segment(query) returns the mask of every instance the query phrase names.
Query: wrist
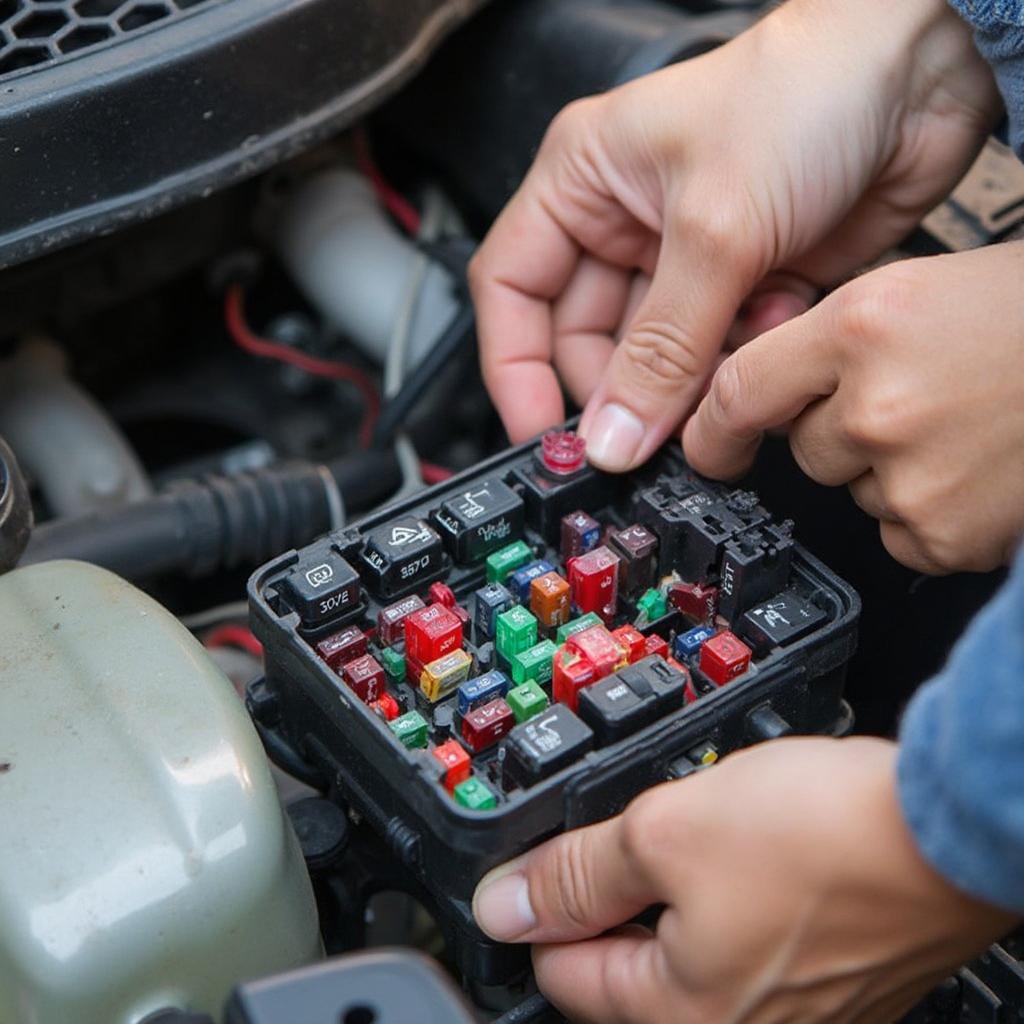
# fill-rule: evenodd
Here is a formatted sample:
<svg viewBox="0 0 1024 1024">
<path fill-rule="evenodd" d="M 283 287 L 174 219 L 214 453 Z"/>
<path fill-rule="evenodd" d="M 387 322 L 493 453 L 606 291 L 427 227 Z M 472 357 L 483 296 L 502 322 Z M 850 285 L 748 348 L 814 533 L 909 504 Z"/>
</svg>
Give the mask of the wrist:
<svg viewBox="0 0 1024 1024">
<path fill-rule="evenodd" d="M 754 29 L 777 37 L 772 43 L 796 47 L 808 60 L 826 66 L 832 83 L 844 83 L 852 90 L 867 80 L 884 107 L 923 108 L 939 93 L 987 125 L 995 120 L 1001 105 L 990 69 L 974 46 L 970 26 L 943 0 L 793 0 L 789 0 Z"/>
</svg>

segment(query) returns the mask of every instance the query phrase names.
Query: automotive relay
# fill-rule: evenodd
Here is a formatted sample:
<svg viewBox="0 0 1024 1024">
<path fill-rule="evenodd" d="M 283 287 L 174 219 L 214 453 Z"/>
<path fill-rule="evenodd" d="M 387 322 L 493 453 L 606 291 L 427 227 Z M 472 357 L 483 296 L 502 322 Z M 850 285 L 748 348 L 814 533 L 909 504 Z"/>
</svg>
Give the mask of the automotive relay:
<svg viewBox="0 0 1024 1024">
<path fill-rule="evenodd" d="M 266 649 L 266 690 L 275 705 L 278 728 L 291 746 L 335 783 L 339 794 L 386 839 L 414 878 L 471 928 L 468 900 L 483 872 L 561 830 L 598 820 L 620 809 L 642 789 L 697 769 L 736 747 L 786 732 L 836 733 L 849 724 L 842 693 L 845 665 L 854 650 L 858 595 L 794 541 L 792 522 L 776 520 L 752 493 L 702 479 L 687 467 L 677 446 L 665 447 L 646 467 L 624 477 L 604 474 L 585 463 L 582 440 L 560 429 L 261 567 L 249 582 L 253 627 Z"/>
</svg>

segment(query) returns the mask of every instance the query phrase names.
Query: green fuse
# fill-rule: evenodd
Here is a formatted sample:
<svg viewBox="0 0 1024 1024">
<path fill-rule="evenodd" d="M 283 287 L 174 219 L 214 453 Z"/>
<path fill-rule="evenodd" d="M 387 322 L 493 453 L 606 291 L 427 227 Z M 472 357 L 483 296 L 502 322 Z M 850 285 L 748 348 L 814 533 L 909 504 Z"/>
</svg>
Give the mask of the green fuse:
<svg viewBox="0 0 1024 1024">
<path fill-rule="evenodd" d="M 637 603 L 637 608 L 646 618 L 647 622 L 652 622 L 666 614 L 667 608 L 666 598 L 659 590 L 652 588 L 645 591 Z"/>
<path fill-rule="evenodd" d="M 531 680 L 511 689 L 505 698 L 512 710 L 518 724 L 536 716 L 545 710 L 549 703 L 546 695 L 537 683 Z"/>
<path fill-rule="evenodd" d="M 567 623 L 559 627 L 556 636 L 556 641 L 559 646 L 565 643 L 570 636 L 596 625 L 603 624 L 603 620 L 594 612 L 588 612 L 588 613 Z"/>
<path fill-rule="evenodd" d="M 389 679 L 396 682 L 404 679 L 406 674 L 404 655 L 395 648 L 387 647 L 380 652 L 379 659 Z"/>
<path fill-rule="evenodd" d="M 550 682 L 552 678 L 553 659 L 557 651 L 556 645 L 551 640 L 544 640 L 523 651 L 518 653 L 511 658 L 511 671 L 514 682 L 520 684 L 530 681 L 534 681 L 541 684 Z"/>
<path fill-rule="evenodd" d="M 427 747 L 428 739 L 428 723 L 418 711 L 410 711 L 389 723 L 390 727 L 402 744 L 410 749 Z"/>
<path fill-rule="evenodd" d="M 524 541 L 519 540 L 492 553 L 486 560 L 486 578 L 489 583 L 504 583 L 509 574 L 534 558 L 533 552 Z"/>
<path fill-rule="evenodd" d="M 498 654 L 510 663 L 515 655 L 532 647 L 537 644 L 538 630 L 538 620 L 522 606 L 516 605 L 496 617 L 496 647 Z"/>
<path fill-rule="evenodd" d="M 497 806 L 497 801 L 493 792 L 483 783 L 472 777 L 454 786 L 454 796 L 457 803 L 470 809 L 477 810 L 484 810 L 491 809 Z"/>
</svg>

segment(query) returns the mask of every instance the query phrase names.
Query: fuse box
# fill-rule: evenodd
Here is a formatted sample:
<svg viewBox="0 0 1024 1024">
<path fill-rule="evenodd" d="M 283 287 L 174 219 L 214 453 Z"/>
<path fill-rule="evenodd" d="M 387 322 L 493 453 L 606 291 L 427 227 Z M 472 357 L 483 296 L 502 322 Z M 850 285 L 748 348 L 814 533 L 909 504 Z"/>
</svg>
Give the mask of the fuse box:
<svg viewBox="0 0 1024 1024">
<path fill-rule="evenodd" d="M 760 723 L 781 721 L 793 732 L 834 734 L 850 724 L 842 693 L 846 663 L 854 651 L 859 601 L 856 593 L 795 541 L 793 523 L 773 517 L 752 493 L 705 480 L 688 469 L 677 446 L 668 446 L 639 471 L 621 477 L 600 473 L 580 458 L 580 440 L 566 429 L 522 446 L 258 569 L 248 585 L 253 628 L 266 650 L 266 679 L 261 692 L 283 741 L 331 780 L 338 792 L 385 839 L 411 879 L 470 935 L 474 929 L 468 900 L 485 871 L 558 832 L 614 814 L 642 789 L 698 769 L 733 749 L 766 737 Z"/>
</svg>

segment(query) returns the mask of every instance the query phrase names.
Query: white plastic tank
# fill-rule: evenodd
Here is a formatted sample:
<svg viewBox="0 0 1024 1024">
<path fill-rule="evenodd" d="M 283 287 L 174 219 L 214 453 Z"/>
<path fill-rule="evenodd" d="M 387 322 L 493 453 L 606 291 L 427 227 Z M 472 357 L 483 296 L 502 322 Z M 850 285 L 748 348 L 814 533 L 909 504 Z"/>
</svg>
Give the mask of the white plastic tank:
<svg viewBox="0 0 1024 1024">
<path fill-rule="evenodd" d="M 196 640 L 161 606 L 121 579 L 92 565 L 51 561 L 0 576 L 0 1024 L 133 1024 L 157 1008 L 178 1007 L 219 1015 L 236 982 L 307 963 L 321 953 L 313 893 L 297 842 L 280 804 L 258 738 L 230 684 Z"/>
</svg>

